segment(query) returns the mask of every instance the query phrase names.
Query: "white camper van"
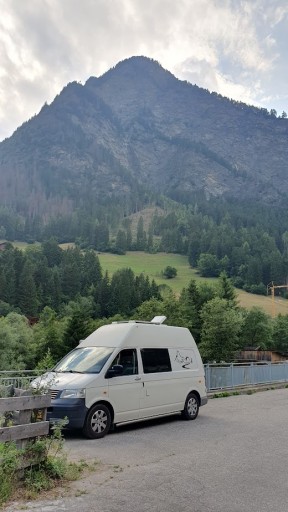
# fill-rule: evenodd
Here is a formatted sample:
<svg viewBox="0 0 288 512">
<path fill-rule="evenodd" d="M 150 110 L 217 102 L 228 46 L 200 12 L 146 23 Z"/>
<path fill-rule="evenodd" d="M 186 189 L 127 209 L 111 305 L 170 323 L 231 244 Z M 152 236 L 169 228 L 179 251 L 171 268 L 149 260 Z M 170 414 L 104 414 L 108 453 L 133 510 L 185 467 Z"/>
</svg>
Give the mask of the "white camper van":
<svg viewBox="0 0 288 512">
<path fill-rule="evenodd" d="M 199 407 L 207 403 L 207 397 L 203 364 L 198 349 L 190 332 L 186 328 L 163 325 L 164 317 L 156 317 L 150 322 L 135 321 L 117 322 L 101 327 L 92 333 L 58 363 L 52 371 L 34 381 L 34 386 L 45 385 L 49 387 L 51 394 L 51 406 L 48 410 L 48 419 L 53 423 L 62 418 L 68 417 L 68 428 L 80 428 L 88 438 L 100 438 L 106 435 L 112 425 L 118 425 L 182 412 L 184 419 L 193 420 L 198 416 Z"/>
</svg>

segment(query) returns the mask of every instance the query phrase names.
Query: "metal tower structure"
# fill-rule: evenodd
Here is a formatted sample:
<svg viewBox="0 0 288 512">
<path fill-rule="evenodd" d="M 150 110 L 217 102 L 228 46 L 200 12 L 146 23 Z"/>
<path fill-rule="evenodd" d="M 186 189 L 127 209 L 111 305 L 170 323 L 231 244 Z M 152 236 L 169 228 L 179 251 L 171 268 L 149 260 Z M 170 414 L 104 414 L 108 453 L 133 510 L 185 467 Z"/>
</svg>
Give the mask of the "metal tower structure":
<svg viewBox="0 0 288 512">
<path fill-rule="evenodd" d="M 270 290 L 271 290 L 272 308 L 272 313 L 273 319 L 276 315 L 275 310 L 275 289 L 279 289 L 284 288 L 288 289 L 288 285 L 274 285 L 274 283 L 272 282 L 267 285 L 267 295 L 268 295 Z"/>
</svg>

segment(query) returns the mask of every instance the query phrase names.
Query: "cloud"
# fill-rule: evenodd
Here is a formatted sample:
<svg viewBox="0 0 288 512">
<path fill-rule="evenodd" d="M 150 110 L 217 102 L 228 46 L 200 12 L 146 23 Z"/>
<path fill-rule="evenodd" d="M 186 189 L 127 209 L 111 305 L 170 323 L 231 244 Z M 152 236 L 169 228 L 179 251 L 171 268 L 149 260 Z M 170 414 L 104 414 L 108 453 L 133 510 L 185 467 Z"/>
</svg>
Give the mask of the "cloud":
<svg viewBox="0 0 288 512">
<path fill-rule="evenodd" d="M 175 72 L 177 76 L 224 95 L 246 103 L 270 108 L 274 107 L 273 102 L 284 105 L 287 100 L 287 94 L 277 94 L 287 82 L 287 68 L 283 59 L 287 60 L 287 53 L 283 46 L 281 52 L 279 27 L 275 30 L 277 24 L 284 22 L 287 34 L 287 20 L 288 4 L 280 6 L 284 3 L 267 0 L 243 1 L 222 2 L 219 9 L 219 3 L 214 3 L 203 28 L 204 36 L 200 36 L 204 42 L 200 51 L 192 51 L 190 56 L 175 66 Z M 209 15 L 214 20 L 209 29 L 210 22 Z M 203 7 L 205 2 L 201 2 Z"/>
<path fill-rule="evenodd" d="M 280 90 L 280 102 L 287 84 L 286 62 L 287 58 L 286 41 L 288 4 L 285 0 L 200 0 L 117 0 L 30 0 L 25 2 L 17 0 L 0 0 L 0 139 L 9 134 L 20 124 L 39 111 L 45 101 L 50 102 L 69 81 L 75 80 L 85 82 L 90 75 L 99 76 L 120 61 L 132 55 L 145 55 L 154 58 L 177 76 L 207 88 L 243 101 L 261 102 L 261 98 L 276 97 Z"/>
</svg>

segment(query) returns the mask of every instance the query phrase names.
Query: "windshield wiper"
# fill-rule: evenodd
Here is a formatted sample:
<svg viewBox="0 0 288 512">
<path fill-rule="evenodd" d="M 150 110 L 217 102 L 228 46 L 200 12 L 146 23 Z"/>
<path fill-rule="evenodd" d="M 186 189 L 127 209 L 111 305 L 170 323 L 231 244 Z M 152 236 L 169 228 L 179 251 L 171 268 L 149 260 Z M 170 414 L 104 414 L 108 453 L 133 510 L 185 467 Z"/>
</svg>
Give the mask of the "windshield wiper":
<svg viewBox="0 0 288 512">
<path fill-rule="evenodd" d="M 81 374 L 84 372 L 73 370 L 69 369 L 71 370 L 55 370 L 55 372 L 62 373 L 77 373 Z"/>
</svg>

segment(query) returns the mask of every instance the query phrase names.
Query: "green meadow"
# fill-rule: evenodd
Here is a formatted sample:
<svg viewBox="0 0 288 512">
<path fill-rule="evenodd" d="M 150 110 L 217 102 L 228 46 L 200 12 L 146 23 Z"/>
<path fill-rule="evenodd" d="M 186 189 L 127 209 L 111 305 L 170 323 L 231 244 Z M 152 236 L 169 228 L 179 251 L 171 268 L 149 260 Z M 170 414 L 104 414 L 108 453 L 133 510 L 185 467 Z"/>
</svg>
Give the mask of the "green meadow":
<svg viewBox="0 0 288 512">
<path fill-rule="evenodd" d="M 143 252 L 127 252 L 126 255 L 118 255 L 107 253 L 98 253 L 99 260 L 103 271 L 107 271 L 110 278 L 116 270 L 123 268 L 131 268 L 136 275 L 142 273 L 150 279 L 154 279 L 158 285 L 166 285 L 170 287 L 174 293 L 179 294 L 183 288 L 187 286 L 190 280 L 194 279 L 199 282 L 217 283 L 217 278 L 203 278 L 198 274 L 196 269 L 192 269 L 189 265 L 187 256 L 177 254 L 163 253 L 150 254 Z M 261 307 L 267 314 L 272 315 L 274 310 L 276 315 L 280 314 L 288 314 L 288 301 L 279 297 L 275 297 L 274 308 L 273 307 L 271 296 L 256 295 L 237 289 L 239 304 L 245 308 L 250 309 L 254 306 Z M 167 265 L 177 268 L 177 276 L 172 279 L 163 279 L 162 272 Z"/>
<path fill-rule="evenodd" d="M 154 279 L 158 285 L 168 285 L 177 296 L 185 286 L 186 287 L 190 280 L 194 279 L 198 282 L 217 283 L 217 278 L 203 278 L 198 274 L 196 269 L 192 269 L 189 265 L 187 256 L 169 253 L 160 253 L 152 254 L 140 252 L 128 252 L 124 255 L 119 255 L 108 253 L 97 253 L 103 272 L 107 271 L 110 278 L 116 270 L 124 268 L 131 268 L 136 275 L 142 273 L 151 280 Z M 288 314 L 288 301 L 279 297 L 275 297 L 274 306 L 272 302 L 271 296 L 256 295 L 237 289 L 238 300 L 240 305 L 248 309 L 254 306 L 261 307 L 268 315 Z M 172 279 L 164 279 L 161 272 L 169 265 L 177 269 L 177 276 Z M 28 244 L 24 242 L 13 242 L 13 245 L 23 250 L 27 248 Z M 75 244 L 61 244 L 62 249 L 66 249 Z"/>
<path fill-rule="evenodd" d="M 188 262 L 187 256 L 176 254 L 161 253 L 151 254 L 143 252 L 127 252 L 126 255 L 116 255 L 108 253 L 99 253 L 98 255 L 100 262 L 103 271 L 108 271 L 109 277 L 117 270 L 123 268 L 131 268 L 136 275 L 143 274 L 151 279 L 154 279 L 157 284 L 162 285 L 168 285 L 176 293 L 180 293 L 183 288 L 188 284 L 191 279 L 204 281 L 205 279 L 200 277 L 197 273 L 195 269 L 191 269 Z M 177 270 L 177 276 L 172 279 L 167 279 L 162 276 L 162 271 L 168 266 L 175 267 Z"/>
</svg>

